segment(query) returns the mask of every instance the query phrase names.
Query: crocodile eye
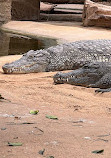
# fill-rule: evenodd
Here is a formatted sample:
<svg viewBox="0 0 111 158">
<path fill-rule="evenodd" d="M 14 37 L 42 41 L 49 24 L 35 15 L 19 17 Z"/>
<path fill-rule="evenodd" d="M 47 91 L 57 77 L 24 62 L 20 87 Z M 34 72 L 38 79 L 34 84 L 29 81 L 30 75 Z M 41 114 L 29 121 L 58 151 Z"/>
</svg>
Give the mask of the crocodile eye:
<svg viewBox="0 0 111 158">
<path fill-rule="evenodd" d="M 33 55 L 29 55 L 28 58 L 31 59 L 33 58 Z"/>
<path fill-rule="evenodd" d="M 84 68 L 87 69 L 90 67 L 88 65 L 84 65 Z"/>
<path fill-rule="evenodd" d="M 93 67 L 94 68 L 98 69 L 99 67 L 100 66 L 95 64 Z"/>
<path fill-rule="evenodd" d="M 26 56 L 26 52 L 25 54 L 22 55 L 25 56 Z"/>
</svg>

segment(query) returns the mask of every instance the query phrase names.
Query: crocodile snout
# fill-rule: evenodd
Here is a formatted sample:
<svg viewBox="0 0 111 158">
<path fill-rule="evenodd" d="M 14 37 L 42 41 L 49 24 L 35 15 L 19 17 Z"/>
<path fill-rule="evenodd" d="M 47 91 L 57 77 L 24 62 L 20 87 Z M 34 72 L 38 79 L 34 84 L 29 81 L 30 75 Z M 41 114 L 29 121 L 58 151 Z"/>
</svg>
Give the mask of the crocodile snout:
<svg viewBox="0 0 111 158">
<path fill-rule="evenodd" d="M 21 68 L 15 67 L 13 65 L 6 63 L 8 64 L 3 65 L 2 68 L 5 74 L 19 73 L 22 73 Z"/>
<path fill-rule="evenodd" d="M 8 63 L 4 65 L 3 64 L 2 68 L 5 74 L 10 73 L 12 73 L 13 72 L 11 66 L 10 68 L 9 63 Z"/>
</svg>

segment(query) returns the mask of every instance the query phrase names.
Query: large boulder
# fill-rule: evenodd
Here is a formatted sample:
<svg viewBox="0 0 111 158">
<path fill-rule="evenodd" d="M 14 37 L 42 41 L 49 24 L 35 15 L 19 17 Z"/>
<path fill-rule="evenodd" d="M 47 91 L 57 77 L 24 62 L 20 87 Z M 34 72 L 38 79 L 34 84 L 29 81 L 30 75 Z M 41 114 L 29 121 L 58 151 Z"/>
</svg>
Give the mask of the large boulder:
<svg viewBox="0 0 111 158">
<path fill-rule="evenodd" d="M 40 0 L 12 0 L 12 14 L 11 12 L 12 16 L 12 20 L 37 20 L 39 19 L 40 7 Z"/>
<path fill-rule="evenodd" d="M 6 23 L 6 22 L 10 21 L 11 17 L 11 0 L 0 0 L 0 24 Z"/>
<path fill-rule="evenodd" d="M 83 14 L 83 25 L 86 26 L 98 26 L 107 27 L 111 27 L 111 6 L 109 6 L 93 2 L 89 0 L 86 0 L 84 5 Z"/>
</svg>

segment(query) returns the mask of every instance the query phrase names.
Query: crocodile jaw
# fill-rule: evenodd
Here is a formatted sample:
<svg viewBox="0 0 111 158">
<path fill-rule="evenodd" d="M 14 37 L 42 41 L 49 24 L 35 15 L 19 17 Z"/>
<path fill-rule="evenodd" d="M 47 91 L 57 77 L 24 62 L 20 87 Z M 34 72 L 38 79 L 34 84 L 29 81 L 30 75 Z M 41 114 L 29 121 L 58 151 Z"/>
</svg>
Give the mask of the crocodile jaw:
<svg viewBox="0 0 111 158">
<path fill-rule="evenodd" d="M 2 68 L 5 74 L 12 74 L 25 73 L 38 72 L 40 72 L 38 68 L 38 70 L 36 69 L 35 71 L 34 67 L 36 66 L 37 69 L 37 65 L 38 64 L 34 63 L 27 65 L 20 65 L 22 66 L 18 65 L 20 66 L 16 65 L 15 67 L 15 63 L 11 63 L 9 64 L 5 64 Z"/>
<path fill-rule="evenodd" d="M 42 72 L 46 70 L 46 65 L 39 64 L 35 62 L 28 62 L 30 63 L 26 62 L 25 63 L 18 60 L 14 62 L 11 62 L 13 63 L 3 65 L 2 68 L 5 74 L 19 74 L 24 73 L 22 74 L 27 73 Z"/>
<path fill-rule="evenodd" d="M 30 51 L 25 54 L 18 60 L 17 60 L 14 62 L 3 65 L 2 68 L 5 74 L 11 74 L 26 73 L 41 72 L 46 71 L 46 68 L 48 64 L 47 57 L 45 54 L 46 53 L 42 54 L 44 52 L 43 50 L 37 51 L 36 52 L 32 50 Z"/>
<path fill-rule="evenodd" d="M 90 84 L 92 84 L 96 82 L 100 78 L 105 74 L 101 72 L 102 68 L 102 65 L 101 65 L 97 63 L 89 63 L 83 66 L 84 67 L 71 71 L 73 72 L 68 73 L 64 73 L 58 72 L 58 73 L 54 75 L 53 79 L 55 84 L 66 83 L 76 85 L 82 86 L 86 86 L 86 87 Z M 105 66 L 104 64 L 104 68 L 105 70 Z"/>
</svg>

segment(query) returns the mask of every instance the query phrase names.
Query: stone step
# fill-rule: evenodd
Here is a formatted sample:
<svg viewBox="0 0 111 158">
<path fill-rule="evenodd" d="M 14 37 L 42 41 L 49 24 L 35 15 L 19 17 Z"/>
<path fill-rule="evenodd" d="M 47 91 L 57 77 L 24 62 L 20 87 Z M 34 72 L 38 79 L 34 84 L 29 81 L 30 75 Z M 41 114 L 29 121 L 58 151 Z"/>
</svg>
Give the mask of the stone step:
<svg viewBox="0 0 111 158">
<path fill-rule="evenodd" d="M 45 20 L 50 21 L 74 21 L 81 22 L 82 20 L 82 14 L 50 14 L 40 13 L 40 20 L 44 20 L 47 21 Z"/>
<path fill-rule="evenodd" d="M 54 6 L 54 5 L 47 4 L 41 3 L 41 11 L 42 11 L 40 15 L 40 19 L 42 20 L 57 21 L 74 21 L 81 22 L 82 20 L 83 5 L 81 4 L 58 4 Z"/>
<path fill-rule="evenodd" d="M 83 6 L 85 5 L 79 4 L 57 4 L 55 7 L 55 9 L 62 9 L 75 10 L 83 10 Z"/>
<path fill-rule="evenodd" d="M 71 3 L 76 4 L 74 3 L 79 4 L 83 4 L 85 0 L 41 0 L 41 2 L 46 2 L 51 3 L 58 4 Z"/>
<path fill-rule="evenodd" d="M 59 13 L 59 12 L 63 13 L 61 12 L 66 13 L 70 13 L 68 14 L 73 13 L 78 14 L 82 14 L 83 10 L 83 5 L 81 4 L 58 4 L 58 5 L 54 7 L 54 11 Z"/>
<path fill-rule="evenodd" d="M 54 12 L 60 14 L 60 13 L 63 14 L 61 13 L 68 14 L 82 14 L 83 11 L 79 10 L 74 10 L 62 9 L 54 9 Z"/>
<path fill-rule="evenodd" d="M 45 3 L 41 2 L 40 5 L 40 11 L 43 12 L 49 12 L 53 11 L 54 12 L 59 12 L 57 13 L 61 12 L 66 13 L 64 12 L 69 13 L 82 13 L 83 11 L 83 5 L 81 4 L 55 4 Z"/>
</svg>

